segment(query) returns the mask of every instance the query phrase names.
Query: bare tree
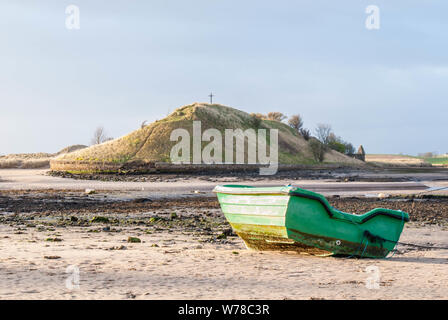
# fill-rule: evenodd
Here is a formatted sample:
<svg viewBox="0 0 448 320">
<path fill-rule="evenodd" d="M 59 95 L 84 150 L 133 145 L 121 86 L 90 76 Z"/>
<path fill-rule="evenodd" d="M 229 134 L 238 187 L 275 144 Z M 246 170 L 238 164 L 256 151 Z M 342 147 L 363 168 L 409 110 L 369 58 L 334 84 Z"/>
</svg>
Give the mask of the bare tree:
<svg viewBox="0 0 448 320">
<path fill-rule="evenodd" d="M 317 138 L 325 145 L 328 145 L 332 136 L 332 129 L 330 125 L 326 124 L 318 124 L 315 130 Z"/>
<path fill-rule="evenodd" d="M 143 129 L 147 124 L 147 120 L 146 120 L 142 122 L 141 125 L 141 129 Z"/>
<path fill-rule="evenodd" d="M 303 126 L 303 121 L 300 115 L 298 114 L 291 116 L 288 121 L 288 125 L 297 131 L 297 133 L 300 133 L 300 131 Z"/>
<path fill-rule="evenodd" d="M 270 112 L 267 114 L 267 118 L 270 120 L 278 121 L 280 122 L 287 118 L 286 117 L 283 113 L 279 112 Z"/>
<path fill-rule="evenodd" d="M 105 132 L 104 127 L 100 126 L 98 127 L 97 127 L 95 131 L 91 141 L 91 145 L 93 145 L 100 144 L 113 139 L 113 138 L 107 136 Z"/>
</svg>

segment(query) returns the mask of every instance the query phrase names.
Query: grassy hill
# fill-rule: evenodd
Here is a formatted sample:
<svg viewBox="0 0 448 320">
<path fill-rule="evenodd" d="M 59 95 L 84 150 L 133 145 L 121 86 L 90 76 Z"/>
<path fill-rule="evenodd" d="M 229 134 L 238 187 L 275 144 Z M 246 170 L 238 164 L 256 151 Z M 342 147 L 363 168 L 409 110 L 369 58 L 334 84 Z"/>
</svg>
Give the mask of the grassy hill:
<svg viewBox="0 0 448 320">
<path fill-rule="evenodd" d="M 117 139 L 67 154 L 62 155 L 51 162 L 53 163 L 64 162 L 80 162 L 125 164 L 129 165 L 133 162 L 170 162 L 170 151 L 177 142 L 170 141 L 171 132 L 175 129 L 180 128 L 186 129 L 192 138 L 193 121 L 201 121 L 202 132 L 210 128 L 218 129 L 224 135 L 224 129 L 278 129 L 279 137 L 279 164 L 315 164 L 308 142 L 287 125 L 281 122 L 269 120 L 256 121 L 252 116 L 245 112 L 218 104 L 212 104 L 193 103 L 179 108 L 162 120 L 157 121 Z M 330 163 L 361 164 L 361 162 L 334 151 L 328 151 L 325 156 L 324 162 Z M 210 142 L 203 142 L 204 147 Z"/>
</svg>

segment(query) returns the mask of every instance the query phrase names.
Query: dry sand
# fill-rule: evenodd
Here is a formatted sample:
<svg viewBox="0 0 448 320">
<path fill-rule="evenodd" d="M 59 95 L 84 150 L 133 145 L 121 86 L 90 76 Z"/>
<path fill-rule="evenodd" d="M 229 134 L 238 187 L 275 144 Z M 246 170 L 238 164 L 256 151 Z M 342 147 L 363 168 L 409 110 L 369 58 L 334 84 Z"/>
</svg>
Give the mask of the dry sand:
<svg viewBox="0 0 448 320">
<path fill-rule="evenodd" d="M 312 299 L 316 298 L 333 299 L 448 299 L 448 251 L 403 251 L 410 248 L 399 246 L 400 253 L 389 259 L 381 260 L 306 256 L 295 253 L 258 252 L 246 250 L 242 241 L 236 237 L 230 237 L 226 243 L 208 243 L 206 236 L 185 235 L 180 232 L 168 233 L 146 234 L 136 228 L 125 228 L 119 233 L 94 233 L 82 228 L 70 227 L 49 232 L 32 231 L 23 233 L 7 225 L 0 225 L 0 299 Z M 401 240 L 423 244 L 430 242 L 448 246 L 448 230 L 437 227 L 406 227 Z M 366 284 L 371 274 L 366 271 L 368 267 L 378 268 L 379 289 L 367 289 Z M 67 287 L 66 281 L 73 273 L 69 266 L 79 268 L 79 288 Z M 127 236 L 138 236 L 143 243 L 126 243 Z M 49 242 L 44 240 L 49 237 L 62 237 L 62 242 Z"/>
</svg>

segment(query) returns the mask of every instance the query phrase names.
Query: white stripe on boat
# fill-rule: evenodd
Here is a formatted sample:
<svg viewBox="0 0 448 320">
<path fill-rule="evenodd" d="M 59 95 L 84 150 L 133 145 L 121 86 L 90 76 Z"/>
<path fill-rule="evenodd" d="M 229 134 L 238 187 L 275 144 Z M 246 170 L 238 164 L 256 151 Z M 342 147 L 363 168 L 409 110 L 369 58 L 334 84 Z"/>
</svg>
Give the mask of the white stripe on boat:
<svg viewBox="0 0 448 320">
<path fill-rule="evenodd" d="M 230 204 L 253 205 L 268 205 L 266 206 L 272 205 L 285 206 L 288 204 L 289 196 L 262 196 L 240 195 L 233 195 L 221 200 L 223 204 Z"/>
</svg>

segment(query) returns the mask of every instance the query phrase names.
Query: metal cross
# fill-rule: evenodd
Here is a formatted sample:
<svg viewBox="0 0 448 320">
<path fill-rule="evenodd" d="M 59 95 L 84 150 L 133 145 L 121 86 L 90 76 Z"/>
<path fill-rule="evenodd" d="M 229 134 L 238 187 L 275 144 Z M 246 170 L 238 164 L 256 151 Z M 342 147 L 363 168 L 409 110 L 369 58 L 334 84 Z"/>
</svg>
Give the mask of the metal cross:
<svg viewBox="0 0 448 320">
<path fill-rule="evenodd" d="M 213 104 L 213 97 L 214 97 L 213 93 L 210 93 L 209 98 L 210 96 L 210 104 Z"/>
</svg>

